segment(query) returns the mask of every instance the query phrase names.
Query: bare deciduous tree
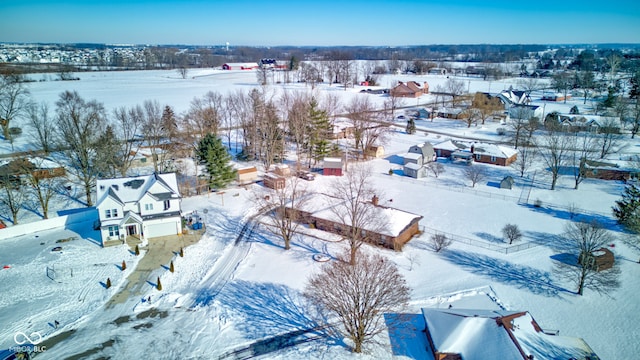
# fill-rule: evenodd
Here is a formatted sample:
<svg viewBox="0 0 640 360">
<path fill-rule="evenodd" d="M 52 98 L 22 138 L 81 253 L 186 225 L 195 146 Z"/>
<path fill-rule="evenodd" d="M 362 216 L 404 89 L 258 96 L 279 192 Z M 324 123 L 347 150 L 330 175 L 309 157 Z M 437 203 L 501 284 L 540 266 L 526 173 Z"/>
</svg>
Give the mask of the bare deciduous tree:
<svg viewBox="0 0 640 360">
<path fill-rule="evenodd" d="M 503 111 L 504 107 L 501 102 L 499 98 L 495 97 L 489 97 L 485 94 L 480 92 L 476 92 L 473 98 L 472 103 L 472 108 L 476 109 L 480 116 L 481 122 L 484 126 L 486 120 L 491 116 L 498 112 Z"/>
<path fill-rule="evenodd" d="M 509 244 L 511 244 L 515 241 L 519 240 L 522 236 L 522 234 L 518 226 L 514 224 L 507 224 L 502 228 L 502 232 L 505 239 L 509 241 Z"/>
<path fill-rule="evenodd" d="M 567 257 L 565 261 L 555 263 L 555 271 L 560 276 L 574 282 L 577 288 L 576 294 L 583 295 L 584 289 L 588 288 L 602 294 L 608 294 L 608 292 L 617 288 L 620 284 L 619 280 L 620 272 L 619 266 L 615 265 L 611 268 L 606 270 L 598 271 L 598 265 L 595 261 L 594 254 L 600 249 L 611 243 L 614 239 L 610 232 L 597 223 L 573 222 L 567 225 L 565 236 L 572 245 L 573 253 L 571 257 Z"/>
<path fill-rule="evenodd" d="M 485 179 L 486 175 L 486 171 L 485 168 L 477 165 L 471 165 L 466 168 L 464 172 L 467 179 L 471 181 L 472 183 L 472 187 L 475 187 L 475 185 Z"/>
<path fill-rule="evenodd" d="M 29 104 L 29 92 L 24 85 L 21 76 L 17 74 L 5 74 L 0 76 L 0 126 L 2 129 L 4 139 L 13 142 L 9 129 L 11 125 L 11 121 L 25 112 Z"/>
<path fill-rule="evenodd" d="M 583 181 L 586 176 L 588 161 L 592 160 L 596 153 L 596 145 L 595 140 L 589 133 L 576 133 L 576 134 L 572 141 L 573 143 L 571 153 L 569 156 L 569 163 L 572 169 L 572 173 L 574 178 L 574 189 L 578 189 L 579 184 Z"/>
<path fill-rule="evenodd" d="M 100 149 L 95 148 L 98 139 L 106 127 L 106 118 L 103 104 L 94 100 L 86 101 L 76 92 L 68 91 L 61 93 L 56 104 L 56 127 L 58 141 L 64 148 L 72 170 L 84 188 L 88 207 L 93 206 L 92 192 L 95 181 L 99 174 L 98 153 Z"/>
<path fill-rule="evenodd" d="M 399 272 L 394 263 L 378 255 L 360 254 L 353 264 L 349 264 L 349 254 L 345 254 L 327 265 L 318 273 L 311 276 L 305 290 L 305 296 L 325 310 L 331 315 L 338 318 L 345 336 L 353 342 L 353 352 L 358 353 L 362 352 L 363 345 L 373 337 L 386 329 L 383 314 L 400 310 L 409 302 L 409 289 L 404 278 Z"/>
<path fill-rule="evenodd" d="M 28 126 L 35 132 L 35 136 L 34 141 L 36 146 L 43 151 L 45 155 L 49 155 L 53 149 L 54 135 L 55 130 L 54 123 L 49 116 L 49 109 L 47 104 L 43 102 L 40 104 L 31 103 L 26 109 Z"/>
<path fill-rule="evenodd" d="M 31 193 L 35 196 L 42 212 L 43 220 L 48 218 L 49 207 L 50 201 L 58 195 L 62 187 L 62 182 L 61 178 L 49 176 L 49 172 L 37 171 L 37 169 L 43 168 L 44 159 L 40 158 L 34 158 L 30 161 L 26 161 L 22 163 L 24 167 L 23 172 L 27 183 L 31 189 Z"/>
<path fill-rule="evenodd" d="M 342 225 L 343 233 L 349 243 L 350 253 L 350 263 L 355 265 L 357 252 L 362 245 L 370 240 L 369 234 L 379 232 L 387 226 L 387 222 L 381 215 L 376 206 L 372 205 L 371 201 L 377 194 L 371 182 L 371 173 L 369 169 L 361 164 L 352 166 L 345 176 L 335 179 L 332 184 L 329 195 L 335 199 L 336 203 L 331 209 L 337 221 Z"/>
<path fill-rule="evenodd" d="M 530 146 L 521 146 L 518 153 L 516 160 L 512 164 L 513 167 L 519 171 L 521 177 L 523 177 L 525 172 L 528 170 L 533 163 L 537 155 L 537 148 Z"/>
<path fill-rule="evenodd" d="M 136 137 L 140 132 L 144 119 L 144 112 L 141 106 L 137 105 L 128 109 L 124 107 L 116 108 L 114 111 L 115 124 L 119 140 L 120 148 L 119 157 L 120 155 L 119 168 L 119 172 L 122 177 L 125 177 L 135 157 L 135 149 L 138 145 L 136 141 Z"/>
<path fill-rule="evenodd" d="M 11 214 L 13 225 L 18 224 L 18 217 L 19 213 L 23 208 L 23 204 L 27 197 L 27 189 L 21 182 L 19 178 L 20 174 L 20 168 L 14 170 L 15 174 L 11 174 L 8 172 L 3 173 L 0 177 L 0 205 L 3 211 Z"/>
<path fill-rule="evenodd" d="M 551 190 L 555 190 L 556 183 L 561 169 L 567 162 L 567 157 L 571 147 L 571 141 L 569 137 L 559 132 L 549 131 L 545 134 L 536 139 L 536 148 L 538 149 L 538 153 L 551 172 L 552 177 Z"/>
<path fill-rule="evenodd" d="M 440 163 L 436 161 L 432 162 L 431 162 L 426 165 L 427 170 L 433 174 L 435 178 L 438 178 L 440 174 L 444 173 L 445 169 L 445 167 Z"/>
<path fill-rule="evenodd" d="M 268 231 L 282 238 L 284 242 L 284 249 L 289 250 L 291 245 L 291 241 L 301 221 L 300 215 L 298 211 L 292 211 L 289 209 L 302 209 L 309 199 L 308 191 L 304 183 L 297 177 L 293 177 L 288 179 L 284 187 L 270 191 L 265 195 L 264 193 L 256 194 L 257 202 L 262 205 L 262 208 L 271 209 L 266 214 L 266 226 Z"/>
<path fill-rule="evenodd" d="M 465 83 L 461 80 L 457 80 L 453 78 L 449 78 L 445 83 L 444 86 L 446 90 L 452 97 L 452 104 L 454 107 L 457 105 L 459 97 L 464 93 Z"/>
<path fill-rule="evenodd" d="M 622 135 L 620 131 L 620 125 L 617 119 L 609 117 L 606 117 L 602 122 L 599 130 L 599 134 L 596 140 L 599 148 L 599 158 L 602 159 L 608 155 L 617 152 L 619 149 L 622 138 Z"/>
<path fill-rule="evenodd" d="M 444 234 L 440 233 L 437 233 L 432 235 L 429 239 L 431 246 L 435 252 L 439 252 L 447 248 L 451 245 L 453 241 Z"/>
</svg>

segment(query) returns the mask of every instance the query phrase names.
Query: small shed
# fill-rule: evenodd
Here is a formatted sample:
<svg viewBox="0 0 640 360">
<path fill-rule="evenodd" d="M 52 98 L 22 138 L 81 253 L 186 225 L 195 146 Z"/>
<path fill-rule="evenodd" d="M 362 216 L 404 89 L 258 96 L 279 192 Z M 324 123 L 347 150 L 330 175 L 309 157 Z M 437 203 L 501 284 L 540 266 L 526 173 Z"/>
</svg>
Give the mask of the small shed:
<svg viewBox="0 0 640 360">
<path fill-rule="evenodd" d="M 515 184 L 515 180 L 510 176 L 505 176 L 500 183 L 500 188 L 503 189 L 512 189 L 513 185 Z"/>
<path fill-rule="evenodd" d="M 257 179 L 257 171 L 256 167 L 248 167 L 244 168 L 241 168 L 237 170 L 237 180 L 239 184 L 247 184 L 255 182 Z"/>
<path fill-rule="evenodd" d="M 274 173 L 278 175 L 283 177 L 287 177 L 291 176 L 291 171 L 288 165 L 284 164 L 282 164 L 275 166 L 275 168 Z"/>
<path fill-rule="evenodd" d="M 412 153 L 410 152 L 403 155 L 404 165 L 411 164 L 413 164 L 421 166 L 424 164 L 422 155 L 417 153 Z"/>
<path fill-rule="evenodd" d="M 268 173 L 264 175 L 263 182 L 265 187 L 277 190 L 280 189 L 284 188 L 286 183 L 286 179 L 285 178 L 273 173 Z"/>
<path fill-rule="evenodd" d="M 341 158 L 336 158 L 328 157 L 323 160 L 324 165 L 323 170 L 323 175 L 328 176 L 343 176 L 343 162 Z"/>
<path fill-rule="evenodd" d="M 419 178 L 423 178 L 426 176 L 426 172 L 425 168 L 421 165 L 420 165 L 413 163 L 409 163 L 405 164 L 403 169 L 404 175 L 414 178 L 419 179 Z"/>
<path fill-rule="evenodd" d="M 371 146 L 370 146 L 366 149 L 366 153 L 367 157 L 382 158 L 385 154 L 383 146 L 373 145 Z"/>
</svg>

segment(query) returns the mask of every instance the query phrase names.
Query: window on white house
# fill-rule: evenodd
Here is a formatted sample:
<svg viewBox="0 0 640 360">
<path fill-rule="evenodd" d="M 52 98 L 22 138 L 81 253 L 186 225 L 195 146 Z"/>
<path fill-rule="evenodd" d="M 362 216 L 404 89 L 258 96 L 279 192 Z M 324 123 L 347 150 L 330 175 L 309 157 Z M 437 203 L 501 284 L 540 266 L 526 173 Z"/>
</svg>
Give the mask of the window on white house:
<svg viewBox="0 0 640 360">
<path fill-rule="evenodd" d="M 153 210 L 153 205 L 152 203 L 149 203 L 145 204 L 145 210 L 149 211 L 152 210 Z"/>
<path fill-rule="evenodd" d="M 117 226 L 108 226 L 108 230 L 110 238 L 111 237 L 119 237 L 119 227 Z"/>
<path fill-rule="evenodd" d="M 105 210 L 105 218 L 111 218 L 111 211 L 112 210 L 109 209 Z"/>
<path fill-rule="evenodd" d="M 169 209 L 170 207 L 170 200 L 165 200 L 164 203 L 164 209 L 165 211 Z"/>
<path fill-rule="evenodd" d="M 112 209 L 112 216 L 114 217 L 118 217 L 118 210 L 116 209 Z"/>
</svg>

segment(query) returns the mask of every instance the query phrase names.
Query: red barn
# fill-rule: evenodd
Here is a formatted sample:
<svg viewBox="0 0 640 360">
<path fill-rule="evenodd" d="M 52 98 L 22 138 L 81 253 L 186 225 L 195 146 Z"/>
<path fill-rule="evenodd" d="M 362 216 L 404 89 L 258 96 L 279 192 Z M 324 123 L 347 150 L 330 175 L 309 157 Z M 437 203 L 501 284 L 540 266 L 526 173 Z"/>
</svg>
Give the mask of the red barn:
<svg viewBox="0 0 640 360">
<path fill-rule="evenodd" d="M 332 158 L 328 157 L 324 159 L 323 175 L 327 176 L 343 176 L 343 162 L 341 158 Z"/>
</svg>

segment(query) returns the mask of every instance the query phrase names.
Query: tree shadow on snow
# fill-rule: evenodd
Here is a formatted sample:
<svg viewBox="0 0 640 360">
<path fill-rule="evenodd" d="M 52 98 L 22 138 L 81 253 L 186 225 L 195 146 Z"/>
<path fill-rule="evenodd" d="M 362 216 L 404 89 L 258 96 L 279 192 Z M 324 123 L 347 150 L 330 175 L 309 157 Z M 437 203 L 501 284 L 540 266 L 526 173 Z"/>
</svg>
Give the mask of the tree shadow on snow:
<svg viewBox="0 0 640 360">
<path fill-rule="evenodd" d="M 590 223 L 591 222 L 597 222 L 607 229 L 622 232 L 621 228 L 613 218 L 599 214 L 581 213 L 574 213 L 568 210 L 543 206 L 537 206 L 530 204 L 522 204 L 526 207 L 533 211 L 555 217 L 560 219 L 584 222 Z"/>
<path fill-rule="evenodd" d="M 309 259 L 315 255 L 325 255 L 332 259 L 336 258 L 328 252 L 327 242 L 310 236 L 306 236 L 302 234 L 295 233 L 290 241 L 290 249 L 286 250 L 289 255 L 300 260 L 305 260 Z M 260 243 L 278 248 L 284 251 L 284 242 L 280 237 L 270 233 L 267 231 L 255 231 L 249 241 Z"/>
<path fill-rule="evenodd" d="M 477 232 L 473 234 L 484 240 L 495 243 L 504 244 L 505 244 L 504 239 L 488 233 L 484 232 Z"/>
<path fill-rule="evenodd" d="M 322 339 L 328 340 L 330 345 L 346 346 L 331 326 L 327 326 L 327 319 L 322 316 L 317 307 L 307 301 L 301 293 L 285 285 L 270 283 L 258 283 L 246 281 L 237 281 L 227 285 L 218 296 L 219 301 L 231 312 L 241 314 L 242 320 L 235 323 L 236 329 L 244 333 L 248 338 L 257 340 L 256 342 L 240 350 L 250 349 L 255 356 L 266 354 L 288 346 L 292 346 L 299 343 Z M 237 353 L 239 349 L 232 352 Z"/>
<path fill-rule="evenodd" d="M 442 253 L 442 256 L 447 260 L 475 274 L 483 275 L 506 284 L 515 286 L 521 289 L 525 289 L 535 294 L 543 295 L 551 297 L 557 297 L 561 292 L 573 293 L 565 289 L 554 284 L 549 273 L 530 267 L 516 264 L 482 255 L 456 250 L 449 250 Z"/>
<path fill-rule="evenodd" d="M 561 235 L 542 232 L 532 231 L 526 231 L 525 235 L 530 241 L 540 245 L 546 246 L 554 250 L 559 251 L 567 251 L 575 248 L 576 246 L 574 242 L 567 238 Z"/>
</svg>

